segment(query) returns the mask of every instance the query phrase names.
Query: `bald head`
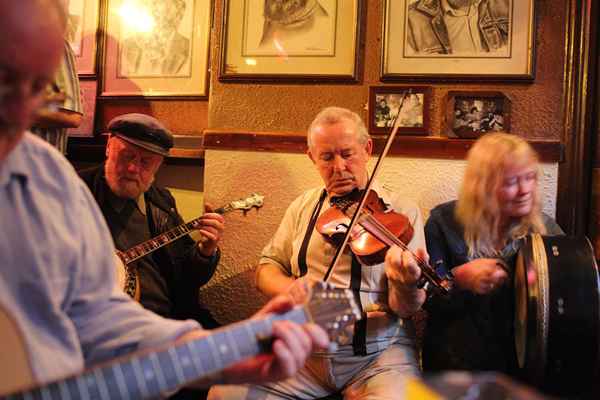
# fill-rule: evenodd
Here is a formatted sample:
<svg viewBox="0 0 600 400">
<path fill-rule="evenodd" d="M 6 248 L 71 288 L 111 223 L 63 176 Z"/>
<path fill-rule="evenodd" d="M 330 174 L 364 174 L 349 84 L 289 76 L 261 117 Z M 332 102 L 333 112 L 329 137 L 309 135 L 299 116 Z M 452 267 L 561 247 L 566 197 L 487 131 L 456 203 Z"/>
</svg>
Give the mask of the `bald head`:
<svg viewBox="0 0 600 400">
<path fill-rule="evenodd" d="M 16 1 L 4 1 L 0 15 L 0 96 L 0 162 L 16 144 L 25 130 L 29 128 L 34 120 L 36 111 L 42 103 L 45 86 L 53 80 L 54 74 L 59 65 L 64 49 L 63 33 L 65 25 L 65 14 L 60 0 L 20 0 Z"/>
</svg>

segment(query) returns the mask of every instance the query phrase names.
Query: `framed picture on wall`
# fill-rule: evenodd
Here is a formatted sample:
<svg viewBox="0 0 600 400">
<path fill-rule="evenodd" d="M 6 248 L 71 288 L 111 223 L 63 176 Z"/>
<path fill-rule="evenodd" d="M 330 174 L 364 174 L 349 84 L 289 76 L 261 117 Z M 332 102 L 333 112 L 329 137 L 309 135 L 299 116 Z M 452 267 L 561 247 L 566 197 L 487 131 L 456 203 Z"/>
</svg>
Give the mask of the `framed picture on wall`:
<svg viewBox="0 0 600 400">
<path fill-rule="evenodd" d="M 182 97 L 193 98 L 206 98 L 208 93 L 208 71 L 209 41 L 211 22 L 211 0 L 157 0 L 149 1 L 127 0 L 107 0 L 102 78 L 101 83 L 101 97 L 120 96 L 162 98 Z"/>
<path fill-rule="evenodd" d="M 483 81 L 502 80 L 530 81 L 534 79 L 534 45 L 535 33 L 534 0 L 386 0 L 384 11 L 382 66 L 381 81 L 414 80 L 454 80 L 459 81 L 479 80 Z"/>
<path fill-rule="evenodd" d="M 397 134 L 412 135 L 427 135 L 429 127 L 429 121 L 428 114 L 431 92 L 429 87 L 397 86 L 375 86 L 370 88 L 369 99 L 369 132 L 374 135 L 381 134 L 389 134 L 394 124 L 396 117 L 400 118 L 400 126 Z"/>
<path fill-rule="evenodd" d="M 97 48 L 96 35 L 98 24 L 99 0 L 66 0 L 68 7 L 66 38 L 70 45 L 73 51 L 78 75 L 84 77 L 93 77 L 96 73 L 96 52 Z"/>
<path fill-rule="evenodd" d="M 74 136 L 81 137 L 94 137 L 94 123 L 96 104 L 97 88 L 97 84 L 96 80 L 80 80 L 81 99 L 83 111 L 83 116 L 81 124 L 76 128 L 72 128 L 68 130 L 68 135 L 74 137 Z"/>
<path fill-rule="evenodd" d="M 357 82 L 360 68 L 359 46 L 364 4 L 364 0 L 225 0 L 221 46 L 221 59 L 219 77 L 220 81 L 271 81 L 307 82 L 328 81 Z"/>
<path fill-rule="evenodd" d="M 471 91 L 449 91 L 446 111 L 446 132 L 449 137 L 472 138 L 476 138 L 486 133 L 499 131 L 510 132 L 510 112 L 511 104 L 510 99 L 501 92 Z"/>
</svg>

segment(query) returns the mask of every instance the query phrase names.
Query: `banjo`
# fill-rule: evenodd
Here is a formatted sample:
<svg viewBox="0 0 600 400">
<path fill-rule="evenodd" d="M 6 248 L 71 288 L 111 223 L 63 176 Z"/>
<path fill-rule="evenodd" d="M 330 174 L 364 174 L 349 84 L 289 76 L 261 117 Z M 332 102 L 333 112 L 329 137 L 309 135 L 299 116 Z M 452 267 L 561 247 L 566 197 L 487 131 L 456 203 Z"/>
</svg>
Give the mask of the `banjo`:
<svg viewBox="0 0 600 400">
<path fill-rule="evenodd" d="M 115 262 L 117 266 L 117 281 L 119 286 L 135 300 L 139 300 L 140 292 L 137 272 L 131 263 L 180 238 L 190 233 L 190 231 L 200 228 L 202 224 L 202 217 L 198 217 L 137 245 L 127 250 L 121 251 L 117 250 L 115 256 Z M 224 214 L 236 210 L 241 210 L 245 213 L 255 207 L 258 208 L 262 207 L 264 200 L 264 196 L 255 193 L 244 199 L 239 199 L 231 202 L 213 211 L 219 214 Z"/>
<path fill-rule="evenodd" d="M 531 384 L 548 391 L 560 394 L 571 394 L 591 391 L 600 368 L 600 296 L 599 273 L 591 244 L 586 237 L 548 236 L 533 234 L 528 236 L 518 254 L 514 277 L 515 297 L 515 345 L 519 367 Z"/>
</svg>

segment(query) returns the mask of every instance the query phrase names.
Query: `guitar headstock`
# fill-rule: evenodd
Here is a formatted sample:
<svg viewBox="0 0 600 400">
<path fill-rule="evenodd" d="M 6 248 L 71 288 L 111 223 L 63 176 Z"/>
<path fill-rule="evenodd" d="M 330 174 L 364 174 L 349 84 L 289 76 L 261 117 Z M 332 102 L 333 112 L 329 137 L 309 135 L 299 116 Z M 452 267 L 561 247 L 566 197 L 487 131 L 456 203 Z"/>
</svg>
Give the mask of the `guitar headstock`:
<svg viewBox="0 0 600 400">
<path fill-rule="evenodd" d="M 263 206 L 264 196 L 260 195 L 254 192 L 252 195 L 244 199 L 240 199 L 233 201 L 229 204 L 232 210 L 239 210 L 248 211 L 254 207 L 259 208 Z"/>
<path fill-rule="evenodd" d="M 356 321 L 361 319 L 362 313 L 356 301 L 354 294 L 351 290 L 335 287 L 334 285 L 324 282 L 316 282 L 310 289 L 310 296 L 305 306 L 306 310 L 314 322 L 319 325 L 328 333 L 331 340 L 335 341 L 345 328 Z"/>
</svg>

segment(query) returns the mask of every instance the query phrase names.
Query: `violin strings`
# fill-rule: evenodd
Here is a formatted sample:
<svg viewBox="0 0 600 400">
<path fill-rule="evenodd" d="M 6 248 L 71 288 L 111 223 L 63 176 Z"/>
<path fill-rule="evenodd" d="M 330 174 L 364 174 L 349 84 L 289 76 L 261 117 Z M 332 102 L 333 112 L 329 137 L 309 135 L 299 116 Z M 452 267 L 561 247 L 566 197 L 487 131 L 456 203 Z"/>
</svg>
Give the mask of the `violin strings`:
<svg viewBox="0 0 600 400">
<path fill-rule="evenodd" d="M 428 266 L 425 260 L 418 256 L 413 251 L 409 249 L 407 245 L 405 244 L 390 231 L 379 221 L 370 214 L 365 213 L 365 217 L 368 221 L 374 225 L 383 233 L 387 236 L 387 238 L 404 250 L 410 252 L 419 266 Z"/>
</svg>

